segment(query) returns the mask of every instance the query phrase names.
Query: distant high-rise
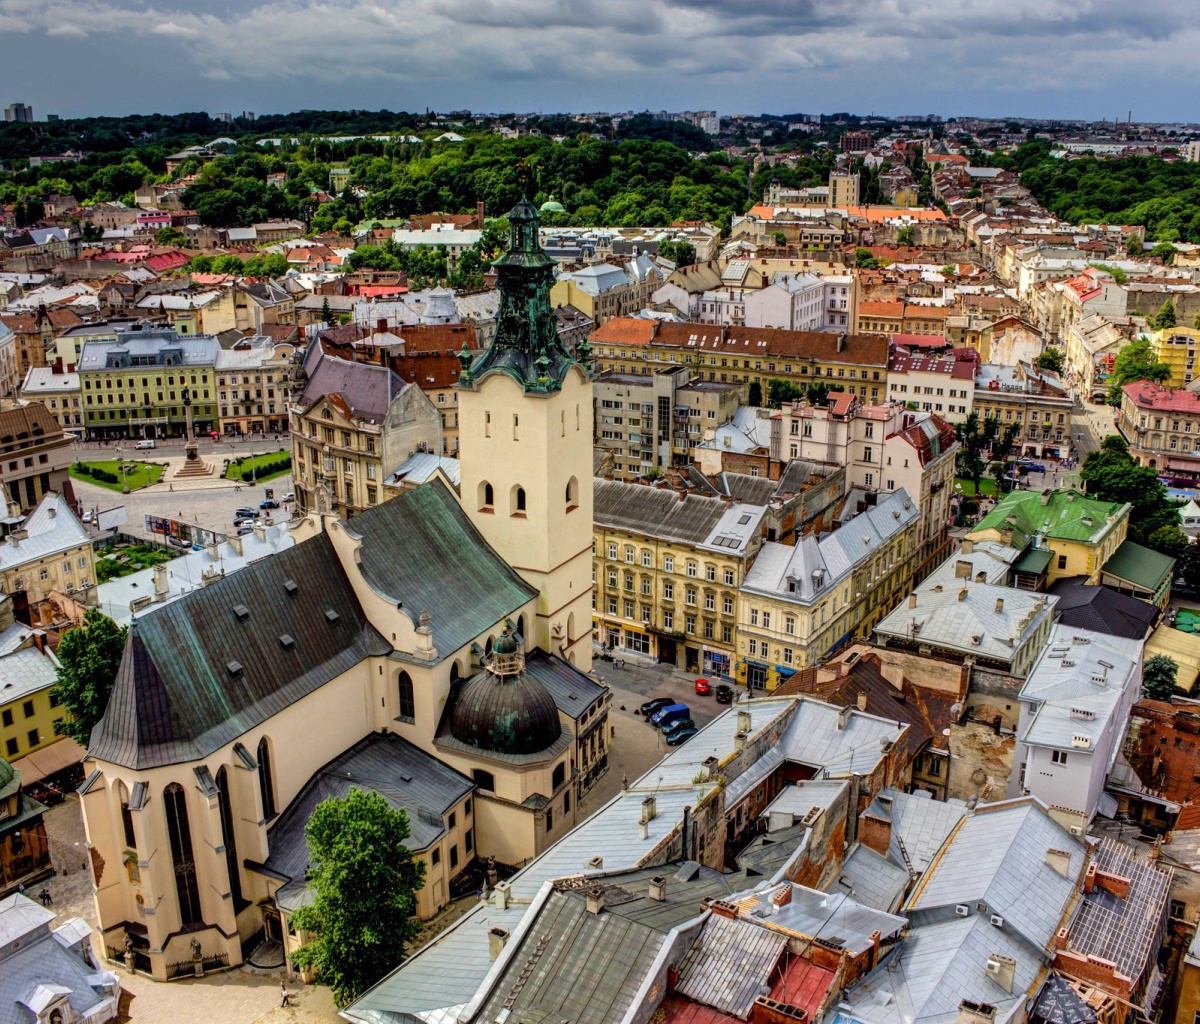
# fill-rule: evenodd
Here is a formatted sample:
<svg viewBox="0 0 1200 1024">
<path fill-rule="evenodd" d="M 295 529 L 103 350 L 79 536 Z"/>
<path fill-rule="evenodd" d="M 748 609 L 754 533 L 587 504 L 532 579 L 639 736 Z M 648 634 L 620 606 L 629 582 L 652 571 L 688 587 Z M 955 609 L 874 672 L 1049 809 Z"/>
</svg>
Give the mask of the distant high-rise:
<svg viewBox="0 0 1200 1024">
<path fill-rule="evenodd" d="M 4 118 L 6 122 L 32 122 L 34 119 L 33 108 L 25 103 L 15 102 L 4 108 Z"/>
</svg>

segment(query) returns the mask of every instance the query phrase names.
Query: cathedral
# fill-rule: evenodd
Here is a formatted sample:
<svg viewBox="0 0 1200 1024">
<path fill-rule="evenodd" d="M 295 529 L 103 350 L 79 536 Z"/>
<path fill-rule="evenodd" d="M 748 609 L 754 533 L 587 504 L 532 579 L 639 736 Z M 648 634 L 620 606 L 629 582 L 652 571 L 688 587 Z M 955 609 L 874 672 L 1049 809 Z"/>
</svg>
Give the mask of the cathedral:
<svg viewBox="0 0 1200 1024">
<path fill-rule="evenodd" d="M 133 620 L 108 707 L 90 738 L 81 802 L 92 856 L 100 928 L 109 951 L 161 979 L 192 972 L 195 963 L 236 966 L 264 940 L 289 952 L 306 939 L 289 931 L 288 916 L 309 898 L 304 827 L 317 802 L 355 787 L 377 791 L 408 813 L 412 853 L 426 865 L 417 913 L 424 919 L 477 883 L 474 865 L 489 858 L 516 867 L 574 828 L 580 798 L 607 768 L 609 692 L 591 680 L 592 405 L 587 346 L 573 359 L 559 343 L 549 296 L 554 263 L 539 247 L 537 210 L 524 200 L 510 212 L 510 250 L 495 263 L 501 299 L 495 338 L 483 353 L 462 352 L 459 386 L 461 473 L 457 487 L 439 478 L 346 521 L 319 511 L 293 524 L 297 545 L 204 588 L 145 610 Z"/>
</svg>

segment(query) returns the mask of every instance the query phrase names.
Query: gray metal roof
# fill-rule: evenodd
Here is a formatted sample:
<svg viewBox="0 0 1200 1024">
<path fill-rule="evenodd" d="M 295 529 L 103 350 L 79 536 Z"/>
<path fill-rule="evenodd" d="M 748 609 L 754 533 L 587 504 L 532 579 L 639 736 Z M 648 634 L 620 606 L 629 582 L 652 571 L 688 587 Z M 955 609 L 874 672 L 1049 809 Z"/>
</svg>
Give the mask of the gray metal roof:
<svg viewBox="0 0 1200 1024">
<path fill-rule="evenodd" d="M 901 849 L 901 843 L 915 871 L 923 872 L 958 823 L 966 816 L 968 808 L 965 802 L 952 798 L 942 801 L 933 800 L 931 794 L 921 791 L 910 794 L 894 789 L 881 790 L 866 812 L 869 816 L 891 821 L 891 839 L 888 856 L 892 863 L 903 866 L 905 862 Z"/>
<path fill-rule="evenodd" d="M 47 646 L 46 652 L 38 650 L 36 646 L 30 646 L 0 657 L 0 704 L 8 704 L 55 685 L 57 678 L 57 659 Z"/>
<path fill-rule="evenodd" d="M 699 937 L 680 965 L 677 991 L 692 1000 L 744 1019 L 748 1018 L 755 999 L 769 980 L 788 941 L 786 936 L 746 920 L 713 915 L 706 923 Z"/>
<path fill-rule="evenodd" d="M 805 936 L 840 943 L 853 954 L 861 953 L 873 945 L 873 932 L 878 931 L 884 939 L 898 935 L 907 923 L 904 917 L 886 913 L 865 905 L 843 892 L 826 893 L 784 881 L 757 891 L 751 899 L 737 898 L 744 914 Z M 791 886 L 791 901 L 776 909 L 771 897 L 782 886 Z"/>
<path fill-rule="evenodd" d="M 386 654 L 391 648 L 367 621 L 327 535 L 323 534 L 141 615 L 129 628 L 124 655 L 105 714 L 93 730 L 89 755 L 137 769 L 202 759 L 370 656 Z M 279 637 L 291 636 L 295 642 L 285 650 Z M 299 584 L 291 594 L 284 584 L 294 581 Z"/>
<path fill-rule="evenodd" d="M 346 360 L 325 354 L 314 368 L 306 367 L 309 377 L 299 401 L 300 406 L 308 407 L 327 394 L 339 393 L 356 417 L 381 424 L 393 401 L 410 386 L 389 368 L 372 364 Z"/>
<path fill-rule="evenodd" d="M 313 774 L 268 832 L 269 857 L 264 865 L 269 872 L 293 879 L 285 888 L 305 889 L 305 876 L 310 860 L 304 830 L 317 804 L 329 797 L 344 797 L 351 788 L 380 793 L 392 807 L 406 810 L 410 826 L 409 848 L 419 851 L 427 849 L 445 834 L 444 814 L 474 789 L 472 781 L 395 734 L 370 734 Z"/>
<path fill-rule="evenodd" d="M 848 891 L 856 901 L 874 909 L 889 913 L 894 912 L 899 906 L 910 880 L 907 870 L 890 862 L 868 847 L 858 843 L 844 862 L 840 876 L 832 880 L 827 889 L 833 892 Z"/>
<path fill-rule="evenodd" d="M 76 371 L 81 373 L 101 371 L 108 368 L 109 355 L 126 355 L 130 359 L 156 357 L 165 348 L 180 350 L 181 367 L 196 366 L 213 366 L 219 346 L 217 338 L 205 335 L 179 335 L 172 329 L 143 329 L 135 331 L 120 331 L 116 340 L 108 339 L 86 339 L 80 348 Z M 135 366 L 125 362 L 121 372 L 133 372 L 163 369 L 168 364 Z M 155 295 L 152 306 L 164 300 L 169 303 L 171 296 Z"/>
<path fill-rule="evenodd" d="M 0 570 L 16 569 L 31 562 L 85 545 L 91 545 L 91 537 L 76 517 L 68 502 L 56 492 L 47 492 L 21 526 L 29 535 L 18 540 L 10 538 L 0 543 Z"/>
<path fill-rule="evenodd" d="M 442 658 L 447 657 L 519 609 L 539 593 L 504 562 L 473 527 L 454 496 L 439 480 L 399 495 L 359 515 L 343 527 L 352 536 L 361 537 L 360 569 L 369 586 L 395 603 L 401 602 L 415 624 L 421 611 L 429 611 L 434 645 Z"/>
</svg>

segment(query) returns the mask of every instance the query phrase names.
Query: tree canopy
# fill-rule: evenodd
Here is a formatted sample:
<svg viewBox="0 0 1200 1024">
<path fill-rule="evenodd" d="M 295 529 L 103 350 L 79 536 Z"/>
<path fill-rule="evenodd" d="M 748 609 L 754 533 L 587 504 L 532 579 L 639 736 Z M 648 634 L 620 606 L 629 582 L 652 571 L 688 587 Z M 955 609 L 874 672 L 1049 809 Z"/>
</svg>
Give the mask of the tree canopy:
<svg viewBox="0 0 1200 1024">
<path fill-rule="evenodd" d="M 1099 448 L 1088 455 L 1081 470 L 1081 479 L 1089 496 L 1106 501 L 1131 505 L 1128 537 L 1136 542 L 1160 550 L 1159 543 L 1169 548 L 1162 552 L 1175 557 L 1173 534 L 1159 532 L 1163 527 L 1178 527 L 1176 507 L 1167 497 L 1166 491 L 1153 468 L 1140 465 L 1130 456 L 1127 443 L 1119 435 L 1108 435 Z"/>
<path fill-rule="evenodd" d="M 1107 402 L 1110 406 L 1119 407 L 1122 400 L 1122 385 L 1140 380 L 1150 380 L 1160 383 L 1170 377 L 1171 369 L 1167 364 L 1160 363 L 1154 355 L 1149 340 L 1144 337 L 1127 345 L 1119 351 L 1114 362 L 1114 367 L 1109 379 L 1109 387 Z"/>
<path fill-rule="evenodd" d="M 1166 654 L 1158 654 L 1147 659 L 1143 666 L 1142 690 L 1144 695 L 1155 700 L 1169 701 L 1175 693 L 1178 670 L 1178 663 Z"/>
<path fill-rule="evenodd" d="M 315 936 L 292 956 L 295 967 L 314 970 L 320 982 L 329 985 L 339 1005 L 344 1005 L 370 987 L 404 959 L 407 943 L 417 935 L 420 926 L 415 917 L 417 895 L 424 881 L 425 865 L 414 858 L 405 843 L 411 831 L 405 810 L 393 808 L 380 793 L 352 788 L 345 797 L 331 797 L 317 805 L 305 828 L 311 863 L 308 879 L 314 901 L 293 913 L 292 925 Z"/>
<path fill-rule="evenodd" d="M 126 630 L 95 608 L 86 611 L 82 627 L 64 633 L 57 649 L 59 663 L 55 693 L 70 715 L 55 725 L 56 732 L 65 735 L 86 746 L 93 728 L 104 713 L 124 649 Z"/>
</svg>

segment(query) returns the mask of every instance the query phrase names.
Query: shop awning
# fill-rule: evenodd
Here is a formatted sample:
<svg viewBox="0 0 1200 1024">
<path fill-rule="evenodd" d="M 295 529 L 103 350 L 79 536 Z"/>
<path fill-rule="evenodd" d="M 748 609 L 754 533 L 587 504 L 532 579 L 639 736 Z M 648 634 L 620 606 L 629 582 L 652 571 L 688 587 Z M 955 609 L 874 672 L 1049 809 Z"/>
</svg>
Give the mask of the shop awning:
<svg viewBox="0 0 1200 1024">
<path fill-rule="evenodd" d="M 22 784 L 26 785 L 40 781 L 81 761 L 86 755 L 86 750 L 70 737 L 62 737 L 55 742 L 13 762 L 12 767 L 22 773 Z"/>
</svg>

